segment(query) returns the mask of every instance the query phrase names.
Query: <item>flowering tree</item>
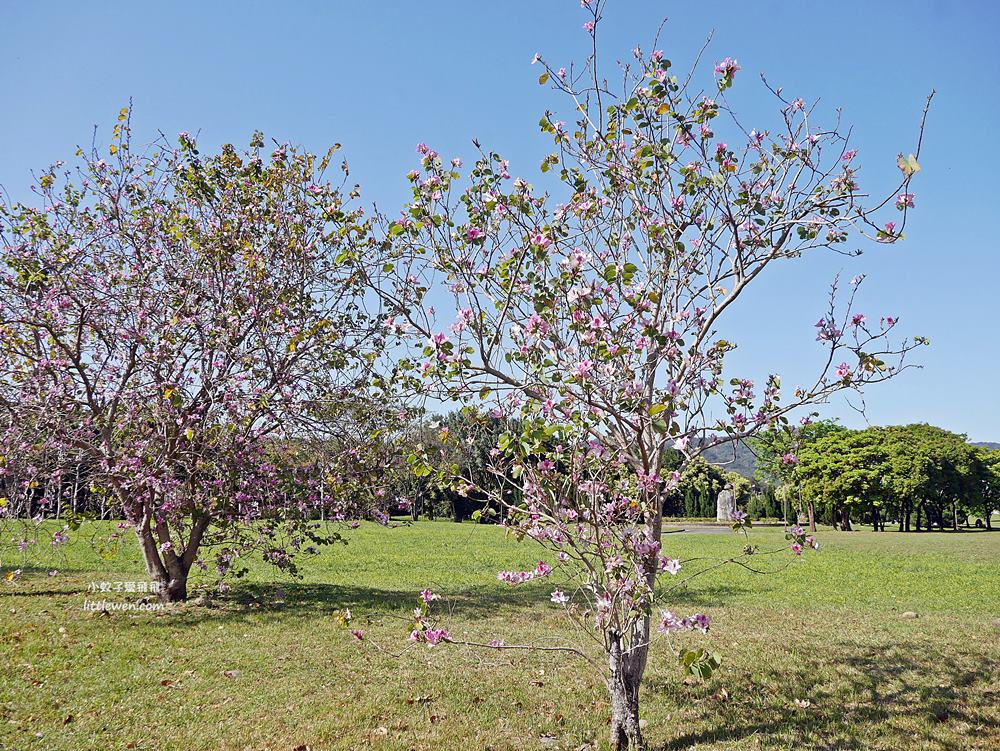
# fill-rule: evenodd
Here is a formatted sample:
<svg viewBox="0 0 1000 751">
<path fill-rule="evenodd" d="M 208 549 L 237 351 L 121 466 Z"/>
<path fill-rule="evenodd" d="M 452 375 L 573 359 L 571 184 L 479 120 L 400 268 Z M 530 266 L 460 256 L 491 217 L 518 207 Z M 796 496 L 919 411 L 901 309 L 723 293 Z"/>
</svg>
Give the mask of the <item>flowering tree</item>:
<svg viewBox="0 0 1000 751">
<path fill-rule="evenodd" d="M 367 231 L 360 211 L 349 208 L 343 188 L 324 178 L 333 151 L 321 158 L 279 144 L 268 156 L 259 133 L 243 153 L 227 145 L 216 155 L 201 156 L 194 138 L 182 132 L 175 143 L 163 139 L 144 152 L 132 149 L 127 109 L 122 111 L 107 152 L 78 152 L 81 164 L 72 172 L 58 162 L 37 178 L 38 208 L 6 201 L 0 208 L 3 265 L 0 274 L 0 470 L 10 509 L 52 508 L 69 489 L 64 476 L 69 466 L 86 465 L 90 491 L 113 502 L 137 536 L 149 573 L 165 601 L 185 599 L 189 572 L 203 562 L 202 550 L 211 545 L 221 575 L 254 549 L 280 568 L 293 569 L 292 554 L 323 540 L 312 521 L 324 510 L 330 519 L 360 514 L 376 499 L 366 479 L 379 455 L 364 449 L 372 430 L 369 400 L 364 399 L 367 349 L 378 346 L 351 271 L 337 259 L 347 238 Z M 339 448 L 320 470 L 304 440 L 327 436 Z"/>
<path fill-rule="evenodd" d="M 583 2 L 594 53 L 583 68 L 560 68 L 536 56 L 540 79 L 565 97 L 574 120 L 569 125 L 547 111 L 539 123 L 554 145 L 540 167 L 553 192 L 542 192 L 523 179 L 511 179 L 508 163 L 498 154 L 483 149 L 463 183 L 460 160 L 445 161 L 429 146 L 419 145 L 420 167 L 409 174 L 414 198 L 399 218 L 385 220 L 384 257 L 363 269 L 387 308 L 386 328 L 402 341 L 419 342 L 422 350 L 397 364 L 397 373 L 431 395 L 459 400 L 480 411 L 517 419 L 520 431 L 504 434 L 494 451 L 495 473 L 520 493 L 493 492 L 515 533 L 535 539 L 554 556 L 531 572 L 500 572 L 512 584 L 561 572 L 567 582 L 551 596 L 591 638 L 608 682 L 612 708 L 611 739 L 616 749 L 640 745 L 639 690 L 653 633 L 709 628 L 706 616 L 677 617 L 667 609 L 673 585 L 657 586 L 660 575 L 676 576 L 684 564 L 661 548 L 662 502 L 678 483 L 679 472 L 663 470 L 668 447 L 682 451 L 686 463 L 708 448 L 789 423 L 789 412 L 893 377 L 907 367 L 905 356 L 923 339 L 892 341 L 898 319 L 853 311 L 860 276 L 845 294 L 835 282 L 815 326 L 821 351 L 815 379 L 786 392 L 778 375 L 768 375 L 762 384 L 726 374 L 725 357 L 736 345 L 719 333 L 747 288 L 772 268 L 827 249 L 852 255 L 865 237 L 884 244 L 899 241 L 915 197 L 908 191 L 920 151 L 899 159 L 900 182 L 886 199 L 873 198 L 860 188 L 857 153 L 836 123 L 822 123 L 814 107 L 771 89 L 779 113 L 775 125 L 748 130 L 726 101 L 741 67 L 729 57 L 717 63 L 709 92 L 699 90 L 699 65 L 679 76 L 661 51 L 633 49 L 633 62 L 619 64 L 616 87 L 608 83 L 596 54 L 602 2 Z M 434 628 L 423 605 L 412 638 L 432 643 L 459 639 Z M 681 661 L 690 672 L 706 676 L 717 663 L 703 650 L 682 650 Z M 789 532 L 794 553 L 814 543 L 798 526 Z M 731 560 L 745 565 L 760 549 L 748 546 Z M 900 217 L 888 223 L 875 217 L 884 208 Z"/>
</svg>

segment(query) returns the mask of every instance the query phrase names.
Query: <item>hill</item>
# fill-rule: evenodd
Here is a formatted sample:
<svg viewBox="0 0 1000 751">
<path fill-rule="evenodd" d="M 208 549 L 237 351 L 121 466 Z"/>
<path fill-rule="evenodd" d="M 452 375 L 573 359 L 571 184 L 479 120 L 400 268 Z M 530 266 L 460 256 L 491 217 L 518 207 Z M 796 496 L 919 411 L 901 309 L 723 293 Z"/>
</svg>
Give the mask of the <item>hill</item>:
<svg viewBox="0 0 1000 751">
<path fill-rule="evenodd" d="M 753 479 L 756 467 L 756 456 L 744 442 L 740 441 L 734 444 L 728 444 L 711 448 L 705 451 L 703 455 L 707 462 L 725 469 Z"/>
</svg>

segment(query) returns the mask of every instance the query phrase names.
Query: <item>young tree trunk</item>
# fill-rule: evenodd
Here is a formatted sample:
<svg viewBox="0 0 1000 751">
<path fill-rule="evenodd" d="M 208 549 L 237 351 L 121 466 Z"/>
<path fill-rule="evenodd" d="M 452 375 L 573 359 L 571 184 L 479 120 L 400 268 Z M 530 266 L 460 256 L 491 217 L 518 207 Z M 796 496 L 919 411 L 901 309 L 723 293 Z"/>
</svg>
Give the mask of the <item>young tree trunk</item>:
<svg viewBox="0 0 1000 751">
<path fill-rule="evenodd" d="M 614 751 L 638 751 L 643 748 L 639 711 L 639 692 L 641 680 L 645 667 L 648 650 L 649 619 L 645 618 L 634 630 L 630 641 L 633 646 L 626 652 L 623 647 L 623 637 L 619 634 L 612 634 L 609 657 L 609 690 L 611 705 L 610 743 Z"/>
<path fill-rule="evenodd" d="M 816 523 L 815 508 L 814 503 L 811 499 L 807 505 L 808 516 L 809 524 L 810 531 L 815 533 L 817 530 Z"/>
</svg>

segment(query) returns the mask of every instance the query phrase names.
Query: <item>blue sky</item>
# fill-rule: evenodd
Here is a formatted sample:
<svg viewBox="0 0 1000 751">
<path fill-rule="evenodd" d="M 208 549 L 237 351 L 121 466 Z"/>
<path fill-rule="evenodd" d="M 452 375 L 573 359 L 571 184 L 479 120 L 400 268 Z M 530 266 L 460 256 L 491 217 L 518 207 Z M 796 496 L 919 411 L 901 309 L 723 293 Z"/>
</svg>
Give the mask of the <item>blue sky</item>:
<svg viewBox="0 0 1000 751">
<path fill-rule="evenodd" d="M 473 136 L 509 157 L 513 173 L 533 179 L 548 145 L 535 125 L 543 110 L 563 103 L 537 84 L 538 69 L 528 64 L 536 50 L 557 65 L 586 57 L 585 19 L 576 0 L 469 2 L 240 2 L 103 3 L 55 2 L 5 3 L 0 13 L 0 182 L 15 198 L 27 195 L 31 169 L 71 156 L 76 144 L 89 143 L 94 125 L 106 137 L 119 109 L 132 98 L 134 134 L 143 141 L 157 132 L 200 131 L 203 145 L 245 141 L 253 129 L 318 150 L 339 141 L 365 196 L 394 211 L 406 198 L 405 172 L 415 165 L 414 145 L 425 140 L 446 155 L 469 156 Z M 637 42 L 646 48 L 661 18 L 670 18 L 659 45 L 677 65 L 687 65 L 710 31 L 715 31 L 707 62 L 733 55 L 744 66 L 732 99 L 749 126 L 773 124 L 773 105 L 756 76 L 761 72 L 791 95 L 843 108 L 845 122 L 853 125 L 866 186 L 892 188 L 895 154 L 912 149 L 923 100 L 932 87 L 938 91 L 928 123 L 920 174 L 913 184 L 918 210 L 910 215 L 905 243 L 873 247 L 858 260 L 829 255 L 780 272 L 746 301 L 733 333 L 741 348 L 733 359 L 734 373 L 759 378 L 774 368 L 794 383 L 811 375 L 820 355 L 811 326 L 824 309 L 826 287 L 835 274 L 868 274 L 861 306 L 869 315 L 897 314 L 905 331 L 930 337 L 933 346 L 918 353 L 923 367 L 867 394 L 867 420 L 881 424 L 928 421 L 982 440 L 1000 441 L 1000 398 L 997 394 L 1000 255 L 996 230 L 995 133 L 1000 117 L 1000 56 L 996 55 L 1000 5 L 993 2 L 896 1 L 816 3 L 724 1 L 709 3 L 612 0 L 601 35 L 606 56 L 625 56 Z M 853 427 L 865 424 L 848 406 L 838 402 L 825 410 Z"/>
</svg>

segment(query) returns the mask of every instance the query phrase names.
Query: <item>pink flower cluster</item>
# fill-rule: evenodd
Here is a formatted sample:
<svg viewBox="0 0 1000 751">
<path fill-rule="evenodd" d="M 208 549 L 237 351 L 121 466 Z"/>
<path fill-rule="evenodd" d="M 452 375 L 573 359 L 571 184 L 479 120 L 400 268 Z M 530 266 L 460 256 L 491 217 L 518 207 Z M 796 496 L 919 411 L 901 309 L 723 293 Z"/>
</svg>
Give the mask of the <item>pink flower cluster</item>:
<svg viewBox="0 0 1000 751">
<path fill-rule="evenodd" d="M 682 631 L 686 631 L 697 630 L 703 633 L 707 632 L 710 626 L 710 617 L 704 614 L 696 614 L 691 616 L 680 618 L 670 611 L 662 610 L 660 613 L 660 621 L 658 626 L 658 630 L 663 633 L 672 633 Z"/>
<path fill-rule="evenodd" d="M 551 574 L 553 568 L 543 561 L 539 561 L 534 571 L 499 571 L 497 577 L 498 581 L 514 585 L 521 584 L 536 578 L 546 577 Z"/>
<path fill-rule="evenodd" d="M 799 557 L 807 546 L 814 550 L 819 550 L 821 544 L 811 535 L 807 534 L 803 528 L 799 525 L 795 525 L 787 530 L 785 538 L 791 540 L 790 550 Z"/>
<path fill-rule="evenodd" d="M 437 644 L 453 641 L 449 631 L 445 629 L 439 629 L 429 628 L 425 630 L 415 629 L 410 634 L 409 640 L 416 642 L 425 642 L 430 648 L 439 645 Z"/>
</svg>

